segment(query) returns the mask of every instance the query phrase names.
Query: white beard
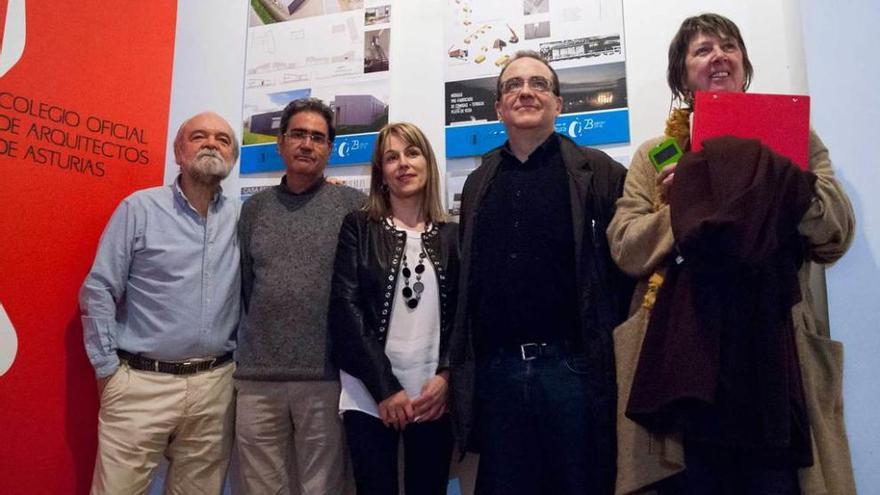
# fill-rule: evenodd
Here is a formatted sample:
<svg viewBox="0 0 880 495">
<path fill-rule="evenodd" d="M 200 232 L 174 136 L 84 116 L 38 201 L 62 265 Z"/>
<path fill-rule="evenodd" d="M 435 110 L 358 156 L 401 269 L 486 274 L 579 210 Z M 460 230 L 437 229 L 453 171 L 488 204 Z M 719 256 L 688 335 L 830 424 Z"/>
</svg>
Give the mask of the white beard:
<svg viewBox="0 0 880 495">
<path fill-rule="evenodd" d="M 196 156 L 190 164 L 190 168 L 198 178 L 211 182 L 223 180 L 230 174 L 231 167 L 216 150 L 208 149 L 202 149 Z"/>
</svg>

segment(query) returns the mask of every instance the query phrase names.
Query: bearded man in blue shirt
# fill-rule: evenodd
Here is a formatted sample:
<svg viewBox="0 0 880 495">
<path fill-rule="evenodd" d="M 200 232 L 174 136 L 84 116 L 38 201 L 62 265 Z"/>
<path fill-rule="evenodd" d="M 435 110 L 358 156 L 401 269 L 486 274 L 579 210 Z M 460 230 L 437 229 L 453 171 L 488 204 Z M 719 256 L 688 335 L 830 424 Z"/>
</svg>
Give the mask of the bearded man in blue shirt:
<svg viewBox="0 0 880 495">
<path fill-rule="evenodd" d="M 99 442 L 91 493 L 96 494 L 143 493 L 148 489 L 152 472 L 164 455 L 170 460 L 165 493 L 221 493 L 231 448 L 234 415 L 232 375 L 234 370 L 232 355 L 240 312 L 240 269 L 236 228 L 240 202 L 223 196 L 220 182 L 229 174 L 238 156 L 238 142 L 230 125 L 218 115 L 206 111 L 183 122 L 173 144 L 181 175 L 170 185 L 137 191 L 123 200 L 114 212 L 102 236 L 93 266 L 79 294 L 86 350 L 95 369 L 100 397 Z"/>
</svg>

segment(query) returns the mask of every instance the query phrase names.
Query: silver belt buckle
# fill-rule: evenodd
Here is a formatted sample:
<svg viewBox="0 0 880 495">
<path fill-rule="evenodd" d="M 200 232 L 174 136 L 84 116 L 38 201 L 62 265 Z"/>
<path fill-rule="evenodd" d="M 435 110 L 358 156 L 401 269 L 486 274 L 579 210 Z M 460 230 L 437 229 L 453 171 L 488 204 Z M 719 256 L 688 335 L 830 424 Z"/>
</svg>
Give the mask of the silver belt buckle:
<svg viewBox="0 0 880 495">
<path fill-rule="evenodd" d="M 530 361 L 535 359 L 540 356 L 541 348 L 547 344 L 529 343 L 519 345 L 521 349 L 521 354 L 522 360 L 526 361 Z"/>
</svg>

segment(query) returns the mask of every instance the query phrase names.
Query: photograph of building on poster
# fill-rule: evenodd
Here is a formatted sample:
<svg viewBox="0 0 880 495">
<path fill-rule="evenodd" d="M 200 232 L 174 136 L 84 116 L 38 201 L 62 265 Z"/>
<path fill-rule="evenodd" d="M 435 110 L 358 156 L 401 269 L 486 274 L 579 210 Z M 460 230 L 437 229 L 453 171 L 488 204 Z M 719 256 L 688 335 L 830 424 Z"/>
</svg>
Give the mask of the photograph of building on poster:
<svg viewBox="0 0 880 495">
<path fill-rule="evenodd" d="M 301 0 L 292 2 L 272 0 L 252 0 L 251 5 L 252 22 L 248 32 L 242 130 L 241 173 L 245 175 L 281 171 L 284 166 L 275 148 L 283 108 L 293 99 L 311 97 L 322 99 L 332 110 L 337 134 L 329 165 L 344 165 L 368 162 L 375 134 L 388 120 L 391 19 L 391 6 L 386 4 L 364 8 L 364 1 Z M 266 4 L 277 10 L 282 6 L 291 12 L 285 20 L 280 16 L 271 17 L 276 21 L 253 23 L 253 16 L 263 19 L 270 10 Z"/>
<path fill-rule="evenodd" d="M 327 14 L 360 9 L 364 7 L 364 0 L 250 0 L 250 9 L 249 26 L 257 26 Z"/>
<path fill-rule="evenodd" d="M 560 81 L 560 92 L 563 99 L 563 114 L 627 108 L 625 65 L 622 61 L 605 64 L 565 68 L 557 71 Z M 451 82 L 446 84 L 446 98 L 449 103 L 446 108 L 446 125 L 492 121 L 497 119 L 495 108 L 496 76 Z"/>
<path fill-rule="evenodd" d="M 382 6 L 366 8 L 365 11 L 365 25 L 370 26 L 381 24 L 386 24 L 390 22 L 391 9 L 390 5 L 382 5 Z"/>
<path fill-rule="evenodd" d="M 448 158 L 477 156 L 503 143 L 506 137 L 495 111 L 496 91 L 495 82 L 500 69 L 519 50 L 531 50 L 539 53 L 552 64 L 560 79 L 560 91 L 564 101 L 563 114 L 558 120 L 557 129 L 581 144 L 597 145 L 629 142 L 629 129 L 622 5 L 621 0 L 447 0 L 446 53 L 446 154 Z"/>
</svg>

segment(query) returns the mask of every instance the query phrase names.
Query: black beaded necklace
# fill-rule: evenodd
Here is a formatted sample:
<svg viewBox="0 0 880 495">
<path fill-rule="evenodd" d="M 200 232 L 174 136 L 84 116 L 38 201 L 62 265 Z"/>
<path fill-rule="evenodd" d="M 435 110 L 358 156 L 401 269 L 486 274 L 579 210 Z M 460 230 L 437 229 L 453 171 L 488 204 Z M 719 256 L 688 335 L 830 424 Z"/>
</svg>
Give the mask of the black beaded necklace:
<svg viewBox="0 0 880 495">
<path fill-rule="evenodd" d="M 406 305 L 411 309 L 415 309 L 418 305 L 425 287 L 421 281 L 421 277 L 425 270 L 424 262 L 427 256 L 424 249 L 421 239 L 420 240 L 420 251 L 418 257 L 418 262 L 412 271 L 409 267 L 408 261 L 405 250 L 402 259 L 402 268 L 401 272 L 403 276 L 404 285 L 402 292 Z M 397 228 L 392 217 L 386 219 L 392 227 Z M 415 281 L 410 288 L 410 281 L 413 270 L 415 273 Z M 429 224 L 425 224 L 425 231 L 427 232 Z"/>
<path fill-rule="evenodd" d="M 406 304 L 409 308 L 414 309 L 418 306 L 422 293 L 424 290 L 424 285 L 421 281 L 421 277 L 425 270 L 424 261 L 426 257 L 423 245 L 421 248 L 418 258 L 418 264 L 414 267 L 415 275 L 415 281 L 410 288 L 410 280 L 412 273 L 409 267 L 406 254 L 403 255 L 403 263 L 402 274 L 404 278 L 404 285 L 402 292 Z"/>
</svg>

